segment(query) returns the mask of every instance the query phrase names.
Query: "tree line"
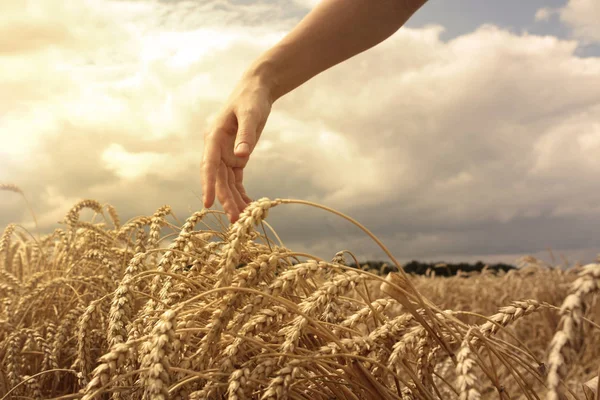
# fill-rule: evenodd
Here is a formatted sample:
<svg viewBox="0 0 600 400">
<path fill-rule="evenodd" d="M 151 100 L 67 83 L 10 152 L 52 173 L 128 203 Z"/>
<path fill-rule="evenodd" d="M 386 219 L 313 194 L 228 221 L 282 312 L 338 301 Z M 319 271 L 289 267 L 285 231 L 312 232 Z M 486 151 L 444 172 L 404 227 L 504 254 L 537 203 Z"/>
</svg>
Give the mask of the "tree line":
<svg viewBox="0 0 600 400">
<path fill-rule="evenodd" d="M 478 261 L 474 264 L 462 262 L 458 263 L 432 262 L 429 263 L 413 260 L 408 263 L 403 265 L 405 272 L 409 274 L 423 275 L 434 272 L 436 276 L 451 276 L 456 275 L 458 271 L 467 272 L 480 272 L 485 268 L 492 271 L 502 271 L 506 272 L 512 269 L 517 269 L 512 265 L 503 263 L 489 264 Z M 378 273 L 380 275 L 386 275 L 391 272 L 398 272 L 398 269 L 392 263 L 381 261 L 367 261 L 364 263 L 360 263 L 360 269 L 366 270 L 370 272 Z M 357 268 L 356 263 L 348 264 L 350 267 Z"/>
</svg>

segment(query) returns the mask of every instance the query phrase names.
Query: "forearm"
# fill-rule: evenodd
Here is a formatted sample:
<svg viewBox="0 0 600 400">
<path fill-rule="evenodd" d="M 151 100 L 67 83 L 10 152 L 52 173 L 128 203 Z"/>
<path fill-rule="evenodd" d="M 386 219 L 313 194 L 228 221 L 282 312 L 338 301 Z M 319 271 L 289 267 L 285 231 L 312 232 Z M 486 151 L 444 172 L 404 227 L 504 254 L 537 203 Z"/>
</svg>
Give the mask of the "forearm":
<svg viewBox="0 0 600 400">
<path fill-rule="evenodd" d="M 393 34 L 424 4 L 427 0 L 322 0 L 293 30 L 276 45 L 258 58 L 247 71 L 246 75 L 261 78 L 270 87 L 273 101 L 294 89 L 321 72 L 378 44 Z"/>
</svg>

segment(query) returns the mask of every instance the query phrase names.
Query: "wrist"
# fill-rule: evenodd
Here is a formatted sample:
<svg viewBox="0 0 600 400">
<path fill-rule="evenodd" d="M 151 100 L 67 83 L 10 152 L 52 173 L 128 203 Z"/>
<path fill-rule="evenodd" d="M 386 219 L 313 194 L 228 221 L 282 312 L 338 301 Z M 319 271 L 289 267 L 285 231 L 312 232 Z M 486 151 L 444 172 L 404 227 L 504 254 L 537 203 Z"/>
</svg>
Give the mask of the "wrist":
<svg viewBox="0 0 600 400">
<path fill-rule="evenodd" d="M 267 91 L 271 103 L 273 103 L 283 95 L 279 89 L 280 85 L 277 76 L 277 70 L 274 62 L 264 57 L 261 57 L 254 62 L 245 72 L 242 79 L 259 86 Z"/>
</svg>

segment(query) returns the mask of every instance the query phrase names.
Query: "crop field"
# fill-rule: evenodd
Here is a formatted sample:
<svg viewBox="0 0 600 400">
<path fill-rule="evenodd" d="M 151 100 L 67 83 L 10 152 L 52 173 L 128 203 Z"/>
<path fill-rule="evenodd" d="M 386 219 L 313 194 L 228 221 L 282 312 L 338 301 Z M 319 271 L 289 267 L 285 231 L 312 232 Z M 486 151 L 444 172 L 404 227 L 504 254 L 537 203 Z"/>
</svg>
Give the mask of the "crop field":
<svg viewBox="0 0 600 400">
<path fill-rule="evenodd" d="M 225 228 L 222 212 L 203 209 L 180 221 L 168 206 L 121 224 L 116 208 L 88 199 L 75 204 L 52 233 L 42 236 L 13 224 L 6 226 L 0 240 L 0 399 L 408 399 L 598 399 L 598 373 L 600 365 L 600 308 L 598 304 L 600 264 L 577 265 L 566 270 L 527 256 L 520 260 L 518 270 L 496 272 L 489 270 L 446 277 L 408 275 L 403 270 L 383 276 L 348 266 L 360 257 L 345 249 L 333 249 L 329 260 L 287 249 L 268 222 L 269 209 L 294 204 L 319 208 L 355 223 L 377 242 L 393 261 L 392 254 L 365 227 L 332 209 L 304 201 L 264 198 L 252 203 L 235 224 Z M 2 189 L 22 194 L 18 187 L 4 185 Z"/>
</svg>

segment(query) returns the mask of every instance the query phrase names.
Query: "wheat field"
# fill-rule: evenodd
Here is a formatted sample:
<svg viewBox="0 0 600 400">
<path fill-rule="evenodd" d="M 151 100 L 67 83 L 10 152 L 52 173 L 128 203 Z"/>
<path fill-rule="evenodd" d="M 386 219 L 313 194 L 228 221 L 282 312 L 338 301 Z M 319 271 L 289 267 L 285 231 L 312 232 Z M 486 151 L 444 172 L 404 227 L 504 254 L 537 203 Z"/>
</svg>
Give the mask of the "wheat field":
<svg viewBox="0 0 600 400">
<path fill-rule="evenodd" d="M 395 260 L 382 243 L 357 221 L 334 210 L 305 201 L 263 198 L 251 204 L 236 223 L 226 228 L 220 211 L 199 210 L 180 223 L 168 205 L 150 215 L 137 217 L 122 224 L 114 207 L 85 199 L 69 209 L 64 220 L 50 235 L 41 236 L 13 223 L 6 227 L 0 239 L 0 399 L 373 399 L 598 399 L 598 371 L 600 364 L 600 311 L 598 304 L 600 264 L 577 265 L 566 270 L 548 265 L 530 256 L 520 260 L 520 268 L 506 273 L 487 270 L 450 277 L 410 276 L 402 271 L 383 276 L 347 265 L 358 260 L 350 250 L 334 249 L 329 260 L 287 249 L 266 220 L 270 209 L 291 204 L 320 208 L 356 224 Z M 17 186 L 3 185 L 1 189 L 24 195 Z"/>
</svg>

